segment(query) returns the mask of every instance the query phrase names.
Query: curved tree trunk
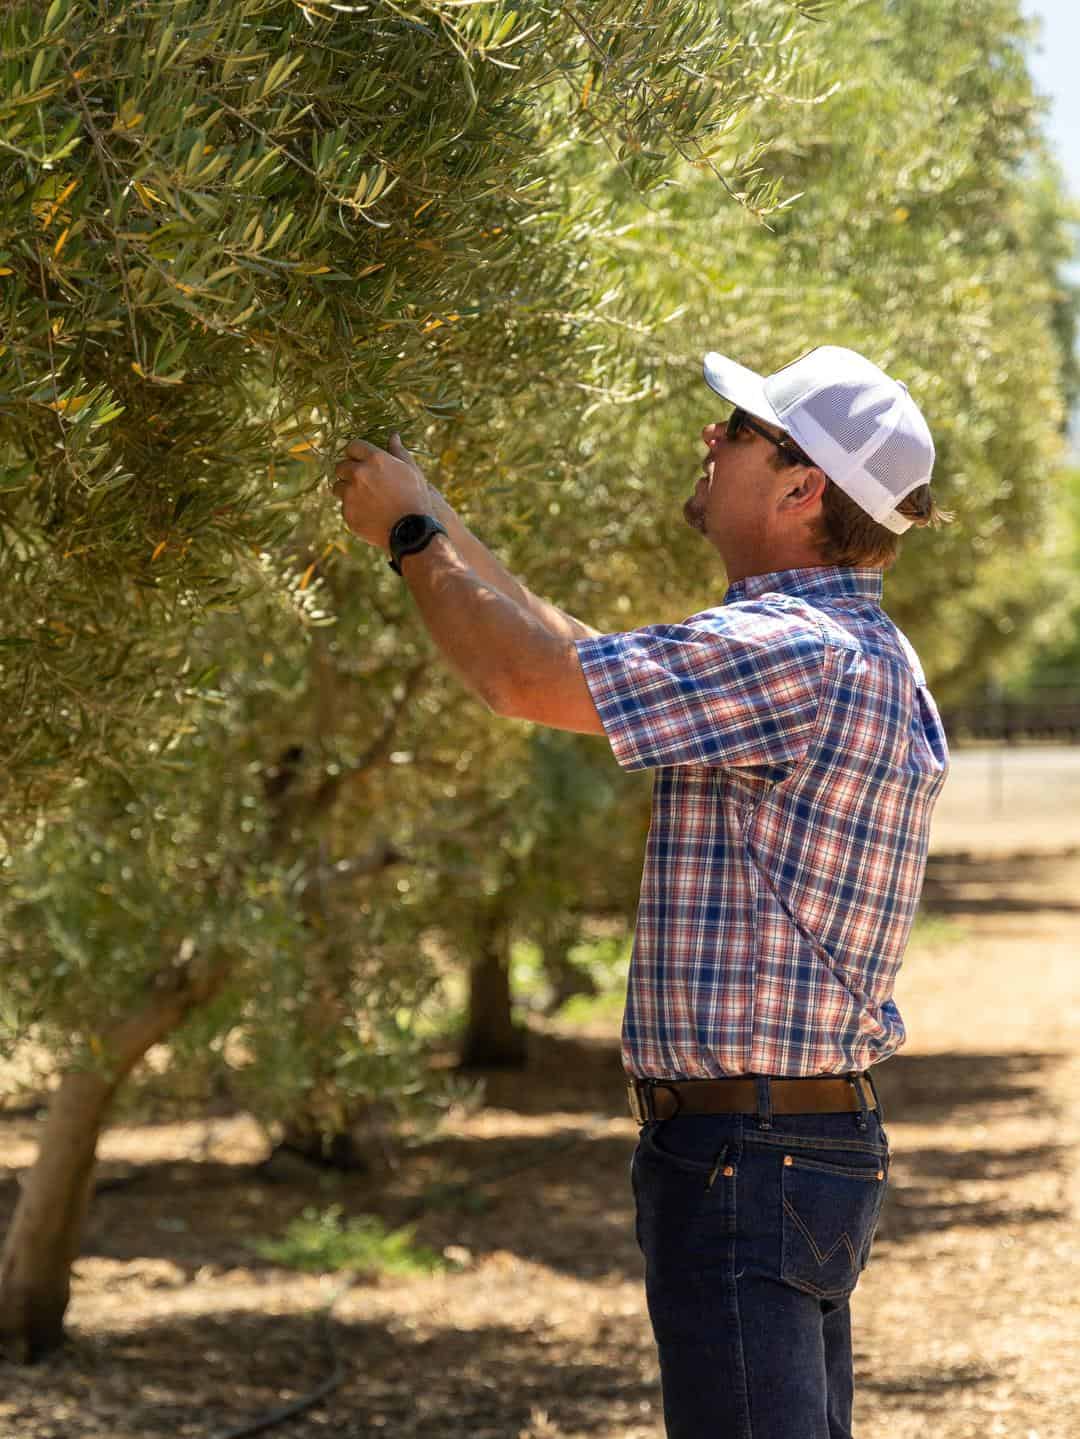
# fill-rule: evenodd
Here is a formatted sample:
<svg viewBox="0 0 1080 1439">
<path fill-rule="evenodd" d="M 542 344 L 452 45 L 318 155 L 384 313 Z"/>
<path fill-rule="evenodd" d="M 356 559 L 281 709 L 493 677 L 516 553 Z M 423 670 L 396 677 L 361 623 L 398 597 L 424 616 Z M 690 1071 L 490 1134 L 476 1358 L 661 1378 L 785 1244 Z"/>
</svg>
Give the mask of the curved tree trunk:
<svg viewBox="0 0 1080 1439">
<path fill-rule="evenodd" d="M 223 967 L 201 974 L 184 976 L 180 987 L 161 991 L 142 1009 L 101 1038 L 105 1060 L 101 1068 L 69 1070 L 51 1099 L 40 1140 L 37 1159 L 25 1180 L 0 1258 L 0 1350 L 19 1362 L 34 1362 L 63 1342 L 63 1321 L 70 1294 L 70 1269 L 79 1252 L 91 1191 L 98 1136 L 118 1087 L 149 1048 L 179 1026 L 191 1008 L 206 1002 L 222 984 L 227 970 Z"/>
<path fill-rule="evenodd" d="M 527 1030 L 514 1024 L 510 978 L 510 934 L 503 915 L 497 910 L 477 916 L 477 949 L 470 968 L 468 1022 L 459 1062 L 460 1067 L 524 1067 L 527 1056 Z"/>
<path fill-rule="evenodd" d="M 0 1257 L 0 1351 L 22 1361 L 34 1361 L 63 1343 L 63 1320 L 70 1294 L 70 1268 L 79 1252 L 90 1197 L 98 1137 L 117 1089 L 145 1053 L 181 1024 L 190 1010 L 210 1000 L 228 976 L 229 960 L 218 957 L 214 965 L 204 964 L 166 970 L 144 1008 L 99 1037 L 104 1058 L 100 1068 L 69 1070 L 50 1102 L 35 1163 L 25 1181 Z M 425 666 L 419 664 L 406 674 L 400 696 L 370 745 L 352 770 L 325 777 L 314 796 L 306 797 L 295 783 L 305 757 L 301 745 L 289 745 L 263 779 L 271 815 L 269 849 L 280 856 L 295 842 L 294 826 L 307 841 L 306 825 L 330 811 L 347 779 L 360 779 L 387 759 L 398 718 L 424 679 Z M 372 873 L 401 858 L 388 842 L 379 842 L 372 852 L 349 863 L 348 873 Z M 325 686 L 320 691 L 324 718 L 333 711 L 334 694 Z"/>
</svg>

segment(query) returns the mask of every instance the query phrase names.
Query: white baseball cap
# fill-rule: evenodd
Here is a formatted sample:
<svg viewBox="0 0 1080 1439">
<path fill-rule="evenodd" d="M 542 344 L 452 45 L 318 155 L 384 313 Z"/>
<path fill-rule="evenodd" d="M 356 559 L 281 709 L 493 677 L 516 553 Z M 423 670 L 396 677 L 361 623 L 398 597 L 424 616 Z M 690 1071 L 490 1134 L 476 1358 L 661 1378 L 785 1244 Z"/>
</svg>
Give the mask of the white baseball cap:
<svg viewBox="0 0 1080 1439">
<path fill-rule="evenodd" d="M 851 349 L 829 345 L 817 347 L 767 378 L 713 351 L 704 356 L 704 378 L 711 389 L 751 415 L 780 427 L 842 490 L 884 528 L 902 535 L 913 523 L 896 512 L 896 506 L 910 492 L 930 481 L 935 458 L 934 444 L 925 420 L 902 381 L 894 380 L 872 362 Z"/>
</svg>

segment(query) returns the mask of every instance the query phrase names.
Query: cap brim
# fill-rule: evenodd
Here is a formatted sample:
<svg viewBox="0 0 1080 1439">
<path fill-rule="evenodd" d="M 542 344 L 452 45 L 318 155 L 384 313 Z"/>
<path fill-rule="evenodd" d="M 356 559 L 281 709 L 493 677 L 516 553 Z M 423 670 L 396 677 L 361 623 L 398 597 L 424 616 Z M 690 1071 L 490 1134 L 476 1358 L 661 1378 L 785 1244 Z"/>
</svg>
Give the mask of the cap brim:
<svg viewBox="0 0 1080 1439">
<path fill-rule="evenodd" d="M 766 396 L 764 377 L 732 360 L 714 352 L 709 352 L 704 357 L 703 367 L 704 379 L 711 389 L 736 406 L 759 418 L 783 428 L 783 423 Z"/>
</svg>

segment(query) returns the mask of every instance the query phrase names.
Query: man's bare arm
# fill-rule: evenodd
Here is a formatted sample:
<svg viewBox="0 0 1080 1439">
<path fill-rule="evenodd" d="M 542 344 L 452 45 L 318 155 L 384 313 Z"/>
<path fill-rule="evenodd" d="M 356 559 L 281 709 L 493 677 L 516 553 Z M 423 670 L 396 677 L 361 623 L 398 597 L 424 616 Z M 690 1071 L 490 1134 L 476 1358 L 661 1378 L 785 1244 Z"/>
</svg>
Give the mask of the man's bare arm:
<svg viewBox="0 0 1080 1439">
<path fill-rule="evenodd" d="M 472 533 L 437 489 L 429 483 L 434 514 L 445 526 L 456 549 L 466 563 L 478 576 L 515 603 L 543 625 L 551 634 L 571 640 L 596 637 L 602 633 L 577 619 L 531 592 L 514 577 L 479 539 Z"/>
<path fill-rule="evenodd" d="M 420 609 L 425 626 L 447 662 L 495 713 L 510 718 L 535 720 L 551 727 L 598 734 L 604 732 L 572 639 L 554 633 L 515 600 L 478 575 L 464 560 L 450 536 L 438 536 L 421 551 L 402 558 L 402 574 Z"/>
</svg>

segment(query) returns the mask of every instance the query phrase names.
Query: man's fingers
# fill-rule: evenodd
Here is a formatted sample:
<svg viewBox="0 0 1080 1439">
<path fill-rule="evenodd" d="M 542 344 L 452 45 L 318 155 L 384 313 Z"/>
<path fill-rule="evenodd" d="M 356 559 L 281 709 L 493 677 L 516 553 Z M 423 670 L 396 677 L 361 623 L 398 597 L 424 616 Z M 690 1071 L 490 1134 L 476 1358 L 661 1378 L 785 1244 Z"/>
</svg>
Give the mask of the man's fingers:
<svg viewBox="0 0 1080 1439">
<path fill-rule="evenodd" d="M 400 435 L 395 432 L 390 438 L 389 447 L 390 452 L 397 458 L 401 459 L 411 465 L 415 464 L 412 456 L 400 439 Z"/>
<path fill-rule="evenodd" d="M 366 441 L 359 439 L 353 439 L 346 446 L 345 454 L 352 459 L 358 461 L 364 461 L 376 452 L 377 448 Z"/>
<path fill-rule="evenodd" d="M 361 460 L 349 459 L 339 459 L 337 465 L 334 466 L 334 472 L 338 479 L 363 479 L 368 466 Z"/>
</svg>

